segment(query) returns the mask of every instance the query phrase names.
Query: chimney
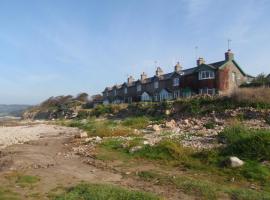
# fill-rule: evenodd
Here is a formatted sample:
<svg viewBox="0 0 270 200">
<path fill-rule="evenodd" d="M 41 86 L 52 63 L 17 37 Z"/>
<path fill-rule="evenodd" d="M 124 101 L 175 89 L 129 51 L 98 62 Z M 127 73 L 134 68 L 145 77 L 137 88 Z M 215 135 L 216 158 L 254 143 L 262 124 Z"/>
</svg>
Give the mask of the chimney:
<svg viewBox="0 0 270 200">
<path fill-rule="evenodd" d="M 161 76 L 163 74 L 163 70 L 159 67 L 157 67 L 156 74 L 156 76 Z"/>
<path fill-rule="evenodd" d="M 127 83 L 130 84 L 133 82 L 134 82 L 134 78 L 131 76 L 129 76 L 127 80 Z"/>
<path fill-rule="evenodd" d="M 204 59 L 200 57 L 199 57 L 197 61 L 197 66 L 198 66 L 205 63 Z"/>
<path fill-rule="evenodd" d="M 178 61 L 174 68 L 175 72 L 180 72 L 182 69 L 182 67 Z"/>
<path fill-rule="evenodd" d="M 141 75 L 141 81 L 144 81 L 147 77 L 147 75 L 144 71 Z"/>
<path fill-rule="evenodd" d="M 231 50 L 232 49 L 228 49 L 228 50 L 225 54 L 225 59 L 226 61 L 233 60 L 234 59 L 234 55 Z"/>
</svg>

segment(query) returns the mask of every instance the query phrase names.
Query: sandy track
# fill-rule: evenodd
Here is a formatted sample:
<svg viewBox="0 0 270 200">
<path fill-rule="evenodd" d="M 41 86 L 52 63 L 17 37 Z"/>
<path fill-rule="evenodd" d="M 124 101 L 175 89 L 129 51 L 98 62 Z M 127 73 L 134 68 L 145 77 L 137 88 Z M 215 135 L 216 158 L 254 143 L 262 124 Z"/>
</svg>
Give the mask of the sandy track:
<svg viewBox="0 0 270 200">
<path fill-rule="evenodd" d="M 41 138 L 48 137 L 52 137 L 60 135 L 71 136 L 75 134 L 75 133 L 79 131 L 78 129 L 53 125 L 39 124 L 35 124 L 37 125 L 26 125 L 11 127 L 0 127 L 0 149 L 2 149 L 13 144 L 18 144 L 23 143 L 28 141 L 37 140 Z"/>
</svg>

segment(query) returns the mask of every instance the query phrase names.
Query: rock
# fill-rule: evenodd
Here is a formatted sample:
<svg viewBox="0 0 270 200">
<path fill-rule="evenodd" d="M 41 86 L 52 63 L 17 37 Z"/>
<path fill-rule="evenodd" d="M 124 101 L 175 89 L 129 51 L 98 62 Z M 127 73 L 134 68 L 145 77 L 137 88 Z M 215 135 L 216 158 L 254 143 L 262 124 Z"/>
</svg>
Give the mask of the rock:
<svg viewBox="0 0 270 200">
<path fill-rule="evenodd" d="M 134 134 L 136 135 L 140 134 L 140 131 L 138 129 L 134 129 Z"/>
<path fill-rule="evenodd" d="M 152 130 L 156 131 L 160 131 L 161 129 L 159 125 L 156 124 L 152 126 Z"/>
<path fill-rule="evenodd" d="M 232 156 L 233 157 L 229 157 L 228 161 L 227 161 L 230 167 L 235 168 L 240 167 L 244 165 L 244 161 L 240 160 L 238 157 Z"/>
<path fill-rule="evenodd" d="M 171 114 L 171 111 L 169 110 L 165 110 L 165 115 L 167 115 L 167 116 Z"/>
<path fill-rule="evenodd" d="M 84 138 L 88 137 L 88 136 L 87 132 L 80 132 L 76 134 L 75 137 L 76 138 Z"/>
<path fill-rule="evenodd" d="M 172 119 L 171 121 L 166 121 L 165 124 L 166 129 L 167 128 L 171 128 L 172 129 L 176 127 L 176 124 L 175 120 Z"/>
<path fill-rule="evenodd" d="M 103 139 L 98 136 L 97 135 L 95 139 L 97 143 L 98 142 L 101 142 L 102 140 Z"/>
<path fill-rule="evenodd" d="M 85 142 L 90 142 L 92 139 L 93 138 L 85 138 Z"/>
<path fill-rule="evenodd" d="M 149 145 L 149 142 L 148 141 L 144 141 L 143 144 L 145 145 Z"/>
<path fill-rule="evenodd" d="M 186 125 L 189 125 L 190 123 L 188 119 L 185 119 L 184 122 Z"/>
<path fill-rule="evenodd" d="M 143 148 L 141 147 L 143 146 L 136 146 L 132 147 L 129 151 L 129 153 L 133 153 Z"/>
</svg>

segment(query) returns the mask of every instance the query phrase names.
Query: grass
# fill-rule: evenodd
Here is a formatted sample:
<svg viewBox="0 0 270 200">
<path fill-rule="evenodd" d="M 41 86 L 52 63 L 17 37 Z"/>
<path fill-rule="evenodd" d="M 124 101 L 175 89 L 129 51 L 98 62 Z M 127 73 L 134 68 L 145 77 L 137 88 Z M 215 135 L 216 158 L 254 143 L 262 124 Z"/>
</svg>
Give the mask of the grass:
<svg viewBox="0 0 270 200">
<path fill-rule="evenodd" d="M 0 199 L 3 200 L 18 200 L 20 199 L 17 193 L 14 192 L 9 189 L 3 188 L 1 185 L 0 187 Z"/>
<path fill-rule="evenodd" d="M 218 199 L 225 196 L 229 197 L 235 200 L 260 200 L 264 199 L 266 200 L 270 199 L 270 192 L 264 191 L 259 191 L 253 190 L 243 187 L 240 185 L 235 186 L 228 183 L 224 183 L 224 181 L 222 185 L 210 179 L 205 178 L 191 177 L 184 174 L 180 176 L 172 176 L 165 174 L 160 173 L 151 171 L 141 171 L 137 173 L 139 178 L 145 181 L 149 181 L 161 185 L 172 185 L 184 192 L 186 194 L 198 197 L 199 199 L 212 200 Z"/>
<path fill-rule="evenodd" d="M 146 128 L 147 125 L 149 125 L 150 121 L 148 117 L 142 116 L 144 117 L 133 117 L 125 119 L 122 123 L 123 126 L 124 124 L 124 126 L 136 129 L 141 129 Z"/>
<path fill-rule="evenodd" d="M 87 120 L 74 120 L 63 122 L 62 125 L 79 128 L 87 132 L 90 137 L 96 136 L 103 137 L 121 136 L 125 136 L 132 135 L 132 132 L 130 128 L 128 127 L 123 126 L 115 121 L 111 120 L 101 120 L 89 119 Z"/>
<path fill-rule="evenodd" d="M 208 129 L 214 129 L 215 127 L 215 123 L 213 122 L 206 122 L 208 123 L 204 124 L 204 127 Z"/>
<path fill-rule="evenodd" d="M 136 191 L 132 191 L 122 188 L 116 186 L 108 185 L 90 184 L 82 183 L 78 185 L 68 189 L 63 193 L 52 198 L 52 199 L 57 200 L 79 200 L 77 199 L 84 200 L 158 200 L 162 199 L 154 195 L 149 193 L 142 192 Z"/>
<path fill-rule="evenodd" d="M 184 159 L 188 158 L 186 157 L 192 150 L 184 147 L 171 140 L 164 140 L 154 146 L 146 145 L 140 150 L 134 153 L 134 156 L 137 157 L 150 159 L 155 160 L 169 160 L 167 161 L 174 160 Z"/>
<path fill-rule="evenodd" d="M 41 179 L 37 176 L 26 175 L 22 173 L 15 171 L 14 171 L 5 175 L 5 178 L 15 184 L 23 188 L 26 187 L 33 188 L 37 182 L 38 183 L 40 180 Z"/>
<path fill-rule="evenodd" d="M 244 127 L 241 125 L 235 125 L 233 126 L 225 129 L 219 136 L 221 140 L 225 140 L 227 144 L 227 146 L 222 150 L 222 154 L 226 155 L 237 156 L 241 158 L 242 159 L 259 161 L 270 160 L 270 131 L 268 130 L 258 130 L 248 129 Z"/>
</svg>

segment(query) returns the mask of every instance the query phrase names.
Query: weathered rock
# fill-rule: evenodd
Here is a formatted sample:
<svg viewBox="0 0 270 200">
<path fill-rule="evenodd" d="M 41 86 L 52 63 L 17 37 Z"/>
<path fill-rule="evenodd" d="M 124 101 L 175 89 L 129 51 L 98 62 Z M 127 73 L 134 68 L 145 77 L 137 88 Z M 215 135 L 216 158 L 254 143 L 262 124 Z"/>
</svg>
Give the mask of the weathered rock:
<svg viewBox="0 0 270 200">
<path fill-rule="evenodd" d="M 84 138 L 88 137 L 88 136 L 87 132 L 80 132 L 76 134 L 75 137 L 76 138 Z"/>
<path fill-rule="evenodd" d="M 98 136 L 96 136 L 95 141 L 97 142 L 101 142 L 102 140 L 103 139 Z"/>
<path fill-rule="evenodd" d="M 176 127 L 176 124 L 175 120 L 172 119 L 171 121 L 166 121 L 165 124 L 166 129 L 167 128 L 171 128 L 172 129 Z"/>
<path fill-rule="evenodd" d="M 161 129 L 159 125 L 156 124 L 152 126 L 152 130 L 155 131 L 160 131 Z"/>
<path fill-rule="evenodd" d="M 230 167 L 235 168 L 240 167 L 244 165 L 244 161 L 240 160 L 238 157 L 232 156 L 233 157 L 229 157 L 228 161 L 227 161 Z"/>
</svg>

